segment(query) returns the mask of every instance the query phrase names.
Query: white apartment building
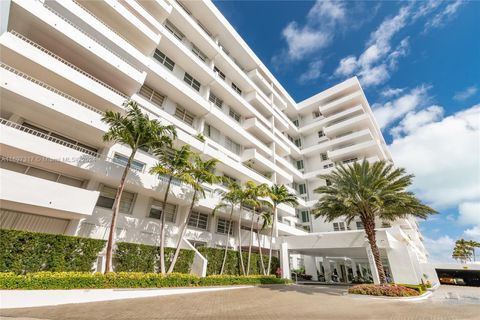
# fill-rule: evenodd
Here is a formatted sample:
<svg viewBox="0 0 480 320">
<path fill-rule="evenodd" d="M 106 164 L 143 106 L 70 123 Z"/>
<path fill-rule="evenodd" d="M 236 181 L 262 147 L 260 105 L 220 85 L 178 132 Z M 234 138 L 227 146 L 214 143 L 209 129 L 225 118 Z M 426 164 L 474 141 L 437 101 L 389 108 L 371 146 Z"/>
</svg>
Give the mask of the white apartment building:
<svg viewBox="0 0 480 320">
<path fill-rule="evenodd" d="M 316 177 L 332 170 L 337 164 L 363 160 L 392 160 L 358 80 L 354 77 L 297 104 L 210 1 L 141 0 L 105 1 L 71 0 L 6 0 L 1 2 L 0 48 L 1 96 L 0 129 L 1 227 L 106 239 L 108 232 L 115 189 L 130 151 L 123 145 L 103 142 L 102 137 L 108 128 L 100 119 L 105 110 L 123 111 L 124 101 L 134 99 L 149 116 L 177 127 L 177 146 L 188 144 L 194 151 L 219 160 L 218 173 L 242 183 L 252 180 L 258 183 L 285 184 L 299 196 L 301 206 L 297 209 L 284 205 L 279 208 L 279 238 L 270 244 L 267 230 L 261 231 L 260 239 L 254 238 L 254 245 L 267 249 L 272 245 L 281 255 L 283 275 L 290 278 L 290 268 L 304 264 L 308 273 L 327 281 L 351 281 L 353 276 L 365 273 L 375 278 L 361 224 L 347 225 L 341 220 L 331 223 L 312 218 L 309 211 L 319 197 L 313 190 L 328 182 Z M 154 245 L 158 243 L 160 209 L 165 187 L 164 179 L 147 173 L 157 160 L 150 154 L 141 150 L 136 156 L 122 199 L 116 240 Z M 426 269 L 427 255 L 415 219 L 407 219 L 388 225 L 378 222 L 378 238 L 386 267 L 396 282 L 417 283 Z M 211 212 L 219 198 L 213 191 L 224 186 L 208 186 L 207 198 L 200 200 L 190 221 L 184 245 L 193 249 L 199 246 L 223 247 L 227 243 L 238 249 L 235 232 L 227 236 L 227 212 L 212 217 Z M 177 183 L 172 187 L 167 208 L 167 246 L 174 246 L 181 222 L 186 218 L 192 190 Z M 243 226 L 249 226 L 253 214 L 247 210 L 238 210 Z M 206 262 L 197 250 L 200 274 L 204 272 Z M 242 227 L 244 246 L 248 245 L 249 231 Z"/>
</svg>

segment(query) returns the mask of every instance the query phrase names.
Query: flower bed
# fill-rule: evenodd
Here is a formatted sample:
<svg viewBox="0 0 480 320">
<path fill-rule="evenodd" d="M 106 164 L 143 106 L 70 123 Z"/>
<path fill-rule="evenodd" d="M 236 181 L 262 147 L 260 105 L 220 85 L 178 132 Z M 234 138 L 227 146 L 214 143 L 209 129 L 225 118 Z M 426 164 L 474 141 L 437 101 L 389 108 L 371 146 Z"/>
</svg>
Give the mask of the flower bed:
<svg viewBox="0 0 480 320">
<path fill-rule="evenodd" d="M 0 289 L 90 289 L 113 288 L 151 288 L 174 287 L 210 286 L 233 285 L 288 284 L 289 280 L 277 278 L 274 276 L 234 276 L 230 275 L 199 277 L 195 275 L 188 274 L 174 273 L 163 276 L 157 273 L 122 272 L 102 274 L 100 273 L 76 272 L 37 272 L 24 275 L 17 275 L 13 273 L 0 273 Z"/>
<path fill-rule="evenodd" d="M 349 288 L 348 293 L 353 294 L 370 295 L 377 296 L 400 297 L 407 297 L 416 296 L 420 295 L 420 292 L 416 290 L 402 286 L 396 285 L 381 285 L 364 284 L 358 285 Z"/>
</svg>

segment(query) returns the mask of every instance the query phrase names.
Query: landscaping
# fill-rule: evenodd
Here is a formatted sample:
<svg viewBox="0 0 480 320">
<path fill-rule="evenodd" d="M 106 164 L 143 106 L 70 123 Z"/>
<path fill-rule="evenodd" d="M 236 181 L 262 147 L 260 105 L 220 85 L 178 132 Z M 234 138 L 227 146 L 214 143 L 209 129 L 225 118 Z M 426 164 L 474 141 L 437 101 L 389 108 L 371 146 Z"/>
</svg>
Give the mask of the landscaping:
<svg viewBox="0 0 480 320">
<path fill-rule="evenodd" d="M 357 285 L 352 287 L 348 289 L 348 293 L 352 294 L 369 295 L 377 296 L 398 297 L 407 297 L 418 296 L 424 292 L 410 288 L 405 285 L 380 285 L 366 284 Z"/>
<path fill-rule="evenodd" d="M 268 276 L 255 275 L 249 276 L 223 275 L 216 275 L 204 277 L 189 274 L 173 273 L 166 275 L 159 273 L 123 272 L 113 272 L 104 274 L 100 273 L 78 272 L 43 272 L 29 273 L 25 275 L 18 275 L 12 272 L 7 273 L 0 273 L 0 289 L 6 289 L 10 290 L 17 289 L 37 290 L 54 289 L 94 289 L 117 288 L 154 288 L 177 287 L 217 286 L 228 285 L 249 285 L 272 284 L 286 284 L 290 282 L 289 280 Z"/>
</svg>

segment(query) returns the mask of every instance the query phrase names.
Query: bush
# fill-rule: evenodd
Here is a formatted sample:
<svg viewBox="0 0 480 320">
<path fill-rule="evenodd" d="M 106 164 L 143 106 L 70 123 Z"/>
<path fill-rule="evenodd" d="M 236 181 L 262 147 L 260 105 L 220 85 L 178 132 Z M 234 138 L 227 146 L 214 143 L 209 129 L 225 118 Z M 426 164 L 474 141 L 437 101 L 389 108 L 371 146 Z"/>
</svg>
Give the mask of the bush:
<svg viewBox="0 0 480 320">
<path fill-rule="evenodd" d="M 106 241 L 100 240 L 61 235 L 57 235 L 13 230 L 0 229 L 0 272 L 13 272 L 19 274 L 23 274 L 31 272 L 48 271 L 91 271 L 98 254 L 104 247 Z"/>
<path fill-rule="evenodd" d="M 220 274 L 224 253 L 224 249 L 218 248 L 201 247 L 197 250 L 208 260 L 207 271 L 207 275 L 216 275 Z M 233 275 L 241 275 L 240 257 L 238 251 L 228 250 L 227 253 L 227 258 L 225 266 L 224 274 Z M 251 258 L 251 263 L 250 274 L 253 275 L 262 274 L 260 255 L 256 253 L 252 253 Z M 279 267 L 279 258 L 272 256 L 271 274 L 275 274 L 276 269 Z M 246 268 L 248 252 L 242 252 L 244 263 Z M 268 255 L 263 255 L 265 268 L 267 268 L 268 262 Z"/>
<path fill-rule="evenodd" d="M 355 294 L 368 295 L 379 296 L 402 297 L 417 296 L 421 293 L 413 289 L 398 285 L 379 285 L 364 284 L 360 285 L 356 285 L 348 289 L 348 293 Z"/>
<path fill-rule="evenodd" d="M 195 275 L 175 273 L 164 276 L 158 273 L 124 272 L 111 273 L 103 274 L 99 273 L 77 272 L 45 272 L 31 273 L 24 275 L 19 275 L 12 272 L 8 273 L 0 273 L 0 289 L 81 289 L 104 288 L 150 288 L 173 287 L 210 286 L 235 285 L 286 284 L 290 280 L 283 279 L 279 279 L 274 276 L 210 276 L 202 278 Z"/>
<path fill-rule="evenodd" d="M 425 285 L 419 284 L 421 285 L 404 284 L 397 284 L 395 285 L 401 286 L 415 290 L 419 292 L 419 294 L 423 294 L 427 289 Z"/>
<path fill-rule="evenodd" d="M 159 262 L 160 254 L 160 247 L 138 244 L 122 242 L 118 242 L 114 255 L 115 270 L 118 272 L 156 272 L 160 270 Z M 194 251 L 191 250 L 181 249 L 179 256 L 175 265 L 174 272 L 183 273 L 188 273 L 190 272 L 194 257 Z M 174 254 L 175 248 L 165 248 L 166 266 L 167 270 L 170 264 L 169 256 Z"/>
</svg>

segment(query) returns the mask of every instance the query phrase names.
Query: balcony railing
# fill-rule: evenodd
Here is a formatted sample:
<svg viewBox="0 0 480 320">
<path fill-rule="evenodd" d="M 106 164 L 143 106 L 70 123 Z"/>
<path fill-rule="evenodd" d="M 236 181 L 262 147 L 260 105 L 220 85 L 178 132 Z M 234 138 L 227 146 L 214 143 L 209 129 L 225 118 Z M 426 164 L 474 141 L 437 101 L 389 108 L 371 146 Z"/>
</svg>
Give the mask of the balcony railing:
<svg viewBox="0 0 480 320">
<path fill-rule="evenodd" d="M 87 32 L 62 15 L 52 8 L 48 6 L 47 2 L 44 2 L 44 7 L 64 21 L 69 24 L 76 29 L 95 42 L 124 62 L 139 72 L 141 72 L 141 70 L 136 67 L 129 62 L 125 59 L 102 43 Z"/>
<path fill-rule="evenodd" d="M 103 112 L 86 103 L 75 98 L 45 83 L 26 74 L 14 68 L 3 63 L 1 63 L 0 68 L 4 69 L 15 74 L 44 88 L 61 96 L 78 104 L 98 114 L 103 115 Z"/>
<path fill-rule="evenodd" d="M 78 72 L 96 82 L 106 88 L 114 92 L 122 97 L 126 99 L 128 96 L 100 80 L 94 77 L 88 73 L 59 56 L 43 47 L 24 36 L 16 31 L 12 30 L 10 33 L 45 53 Z"/>
</svg>

